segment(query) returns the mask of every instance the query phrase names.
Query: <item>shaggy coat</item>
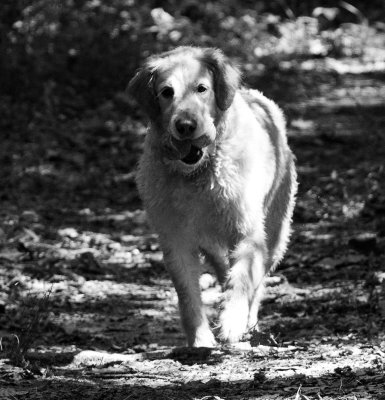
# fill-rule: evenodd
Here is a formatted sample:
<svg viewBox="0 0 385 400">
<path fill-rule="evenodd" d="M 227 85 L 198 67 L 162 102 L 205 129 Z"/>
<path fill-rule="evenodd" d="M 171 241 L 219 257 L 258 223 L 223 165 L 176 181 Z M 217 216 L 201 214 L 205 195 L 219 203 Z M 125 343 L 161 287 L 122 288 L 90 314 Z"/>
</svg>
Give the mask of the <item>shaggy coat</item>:
<svg viewBox="0 0 385 400">
<path fill-rule="evenodd" d="M 182 324 L 187 336 L 188 345 L 211 347 L 216 345 L 216 339 L 210 327 L 202 305 L 199 283 L 202 255 L 214 268 L 223 289 L 223 293 L 216 336 L 222 341 L 238 342 L 248 330 L 256 327 L 258 310 L 264 287 L 264 278 L 280 261 L 287 247 L 297 185 L 294 158 L 288 146 L 283 115 L 277 105 L 258 91 L 243 88 L 240 83 L 240 73 L 219 50 L 210 48 L 179 47 L 172 51 L 150 58 L 130 81 L 129 90 L 149 119 L 149 131 L 146 137 L 137 177 L 138 188 L 150 221 L 158 234 L 166 265 L 177 291 Z"/>
</svg>

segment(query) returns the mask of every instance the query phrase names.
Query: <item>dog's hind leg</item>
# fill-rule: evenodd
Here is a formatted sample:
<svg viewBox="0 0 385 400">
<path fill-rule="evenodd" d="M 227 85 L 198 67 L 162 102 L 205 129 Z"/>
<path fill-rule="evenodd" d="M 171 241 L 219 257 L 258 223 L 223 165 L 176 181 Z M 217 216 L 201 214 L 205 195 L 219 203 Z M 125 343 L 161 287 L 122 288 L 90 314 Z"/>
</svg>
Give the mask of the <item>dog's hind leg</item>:
<svg viewBox="0 0 385 400">
<path fill-rule="evenodd" d="M 195 252 L 188 248 L 179 247 L 175 246 L 175 248 L 164 248 L 164 257 L 167 269 L 169 271 L 178 295 L 180 312 L 182 325 L 186 333 L 188 345 L 194 347 L 214 347 L 216 343 L 214 336 L 210 329 L 208 321 L 202 303 L 199 284 L 200 268 L 199 251 Z"/>
<path fill-rule="evenodd" d="M 230 269 L 225 287 L 221 313 L 219 318 L 220 324 L 220 336 L 222 340 L 230 342 L 236 342 L 240 340 L 249 327 L 257 322 L 256 316 L 251 315 L 258 312 L 259 301 L 263 292 L 263 281 L 265 274 L 265 262 L 266 248 L 263 242 L 253 241 L 249 239 L 244 239 L 236 248 L 233 252 L 231 258 L 232 267 Z"/>
<path fill-rule="evenodd" d="M 206 260 L 214 270 L 220 285 L 224 285 L 226 280 L 229 267 L 228 256 L 226 251 L 218 246 L 206 248 L 201 248 L 201 251 L 205 257 Z"/>
</svg>

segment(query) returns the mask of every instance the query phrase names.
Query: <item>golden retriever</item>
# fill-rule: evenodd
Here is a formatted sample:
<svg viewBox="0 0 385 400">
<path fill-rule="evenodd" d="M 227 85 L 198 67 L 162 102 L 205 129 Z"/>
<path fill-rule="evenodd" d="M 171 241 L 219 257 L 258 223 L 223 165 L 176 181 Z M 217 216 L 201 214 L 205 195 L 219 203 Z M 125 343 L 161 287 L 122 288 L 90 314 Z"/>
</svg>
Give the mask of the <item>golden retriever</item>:
<svg viewBox="0 0 385 400">
<path fill-rule="evenodd" d="M 297 185 L 294 157 L 288 146 L 283 115 L 277 105 L 258 91 L 242 88 L 240 72 L 218 48 L 179 47 L 173 50 L 150 58 L 131 80 L 128 87 L 129 94 L 136 100 L 149 119 L 149 128 L 137 176 L 138 188 L 150 221 L 158 234 L 166 266 L 171 276 L 178 295 L 181 318 L 189 346 L 214 347 L 216 341 L 203 308 L 199 284 L 202 256 L 213 266 L 223 289 L 216 337 L 227 342 L 238 342 L 248 330 L 256 327 L 258 310 L 264 287 L 264 278 L 277 264 L 284 254 L 288 241 Z"/>
</svg>

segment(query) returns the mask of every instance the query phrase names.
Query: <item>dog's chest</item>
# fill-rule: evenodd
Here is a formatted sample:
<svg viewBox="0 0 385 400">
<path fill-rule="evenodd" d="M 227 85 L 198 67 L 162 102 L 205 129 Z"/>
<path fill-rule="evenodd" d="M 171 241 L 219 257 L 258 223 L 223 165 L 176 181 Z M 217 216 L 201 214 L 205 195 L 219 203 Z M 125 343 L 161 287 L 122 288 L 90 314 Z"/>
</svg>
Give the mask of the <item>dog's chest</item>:
<svg viewBox="0 0 385 400">
<path fill-rule="evenodd" d="M 252 214 L 247 204 L 241 183 L 233 180 L 224 185 L 218 179 L 214 179 L 203 185 L 198 185 L 193 183 L 187 184 L 183 184 L 178 188 L 177 186 L 172 194 L 172 205 L 180 219 L 179 222 L 181 227 L 189 231 L 200 241 L 206 242 L 213 240 L 227 246 L 236 239 L 239 235 L 246 234 L 252 224 L 251 218 Z"/>
<path fill-rule="evenodd" d="M 138 179 L 140 189 L 152 224 L 158 233 L 167 237 L 180 238 L 185 237 L 188 241 L 199 245 L 210 241 L 214 241 L 224 246 L 229 246 L 240 236 L 247 236 L 255 225 L 256 215 L 255 207 L 258 202 L 256 195 L 259 191 L 253 190 L 254 184 L 250 177 L 243 173 L 240 166 L 232 161 L 223 159 L 221 164 L 215 164 L 206 174 L 191 178 L 171 173 L 159 163 L 149 162 L 145 157 L 141 162 Z"/>
</svg>

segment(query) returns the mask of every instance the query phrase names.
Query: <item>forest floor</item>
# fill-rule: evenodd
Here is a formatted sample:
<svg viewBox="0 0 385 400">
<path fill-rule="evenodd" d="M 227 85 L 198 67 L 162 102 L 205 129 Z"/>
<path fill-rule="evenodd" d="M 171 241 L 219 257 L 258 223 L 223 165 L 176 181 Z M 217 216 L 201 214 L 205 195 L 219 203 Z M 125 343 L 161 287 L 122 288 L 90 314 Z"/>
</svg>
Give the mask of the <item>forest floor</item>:
<svg viewBox="0 0 385 400">
<path fill-rule="evenodd" d="M 179 323 L 176 293 L 164 268 L 156 236 L 149 229 L 134 185 L 134 168 L 140 153 L 145 129 L 131 103 L 121 94 L 75 121 L 57 115 L 47 119 L 37 113 L 23 130 L 15 129 L 7 134 L 0 149 L 1 158 L 8 161 L 0 174 L 2 208 L 0 214 L 0 399 L 104 399 L 197 399 L 322 400 L 385 399 L 385 118 L 385 62 L 353 58 L 340 59 L 324 58 L 284 62 L 260 75 L 248 74 L 247 84 L 262 90 L 282 106 L 288 118 L 289 140 L 297 158 L 300 185 L 291 243 L 285 259 L 269 279 L 260 317 L 261 333 L 236 346 L 211 349 L 186 349 Z M 221 293 L 214 279 L 206 273 L 202 278 L 203 298 L 211 316 Z"/>
</svg>

